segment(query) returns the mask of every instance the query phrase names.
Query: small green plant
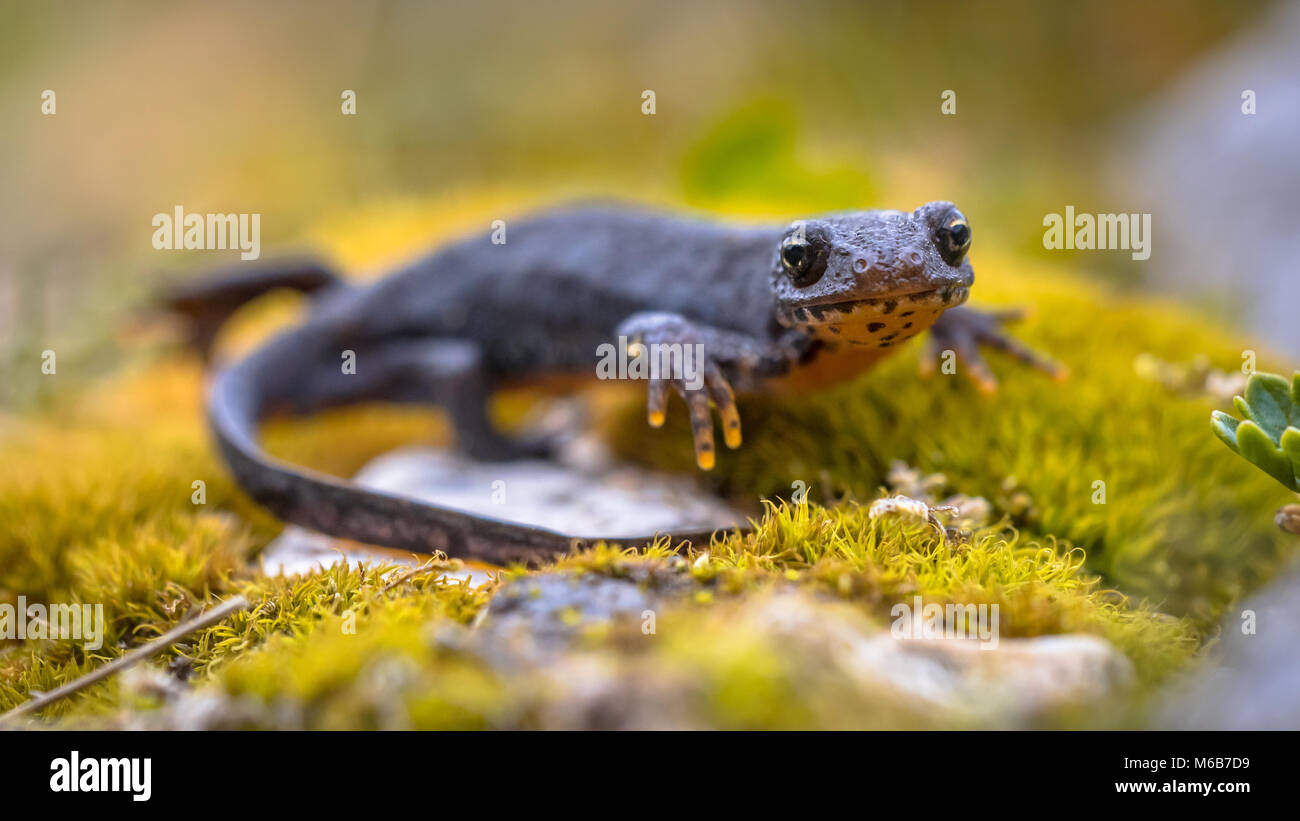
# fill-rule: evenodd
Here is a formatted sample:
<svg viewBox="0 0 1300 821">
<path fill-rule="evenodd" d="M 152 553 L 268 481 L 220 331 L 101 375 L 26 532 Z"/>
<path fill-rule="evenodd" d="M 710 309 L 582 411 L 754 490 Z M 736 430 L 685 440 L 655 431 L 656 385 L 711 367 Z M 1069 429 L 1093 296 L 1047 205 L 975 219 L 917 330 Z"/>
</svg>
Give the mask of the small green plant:
<svg viewBox="0 0 1300 821">
<path fill-rule="evenodd" d="M 1211 420 L 1214 433 L 1238 454 L 1293 491 L 1300 493 L 1300 377 L 1298 370 L 1290 383 L 1280 375 L 1265 373 L 1253 373 L 1246 383 L 1245 396 L 1234 396 L 1234 404 L 1245 418 L 1241 420 L 1221 411 L 1213 411 Z"/>
</svg>

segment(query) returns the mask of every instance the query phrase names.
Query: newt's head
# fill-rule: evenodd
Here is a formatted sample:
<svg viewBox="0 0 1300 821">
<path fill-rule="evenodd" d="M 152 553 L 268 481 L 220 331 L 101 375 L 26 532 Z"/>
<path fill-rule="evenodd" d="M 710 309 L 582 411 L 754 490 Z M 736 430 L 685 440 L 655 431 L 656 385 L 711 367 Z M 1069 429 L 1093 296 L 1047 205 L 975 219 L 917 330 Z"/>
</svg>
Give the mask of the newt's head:
<svg viewBox="0 0 1300 821">
<path fill-rule="evenodd" d="M 796 222 L 786 232 L 775 255 L 772 285 L 778 301 L 777 318 L 783 326 L 806 329 L 825 341 L 886 349 L 899 344 L 930 326 L 944 310 L 961 304 L 966 300 L 975 275 L 966 257 L 972 234 L 964 216 L 951 202 L 931 202 L 910 213 L 884 210 L 847 213 Z"/>
</svg>

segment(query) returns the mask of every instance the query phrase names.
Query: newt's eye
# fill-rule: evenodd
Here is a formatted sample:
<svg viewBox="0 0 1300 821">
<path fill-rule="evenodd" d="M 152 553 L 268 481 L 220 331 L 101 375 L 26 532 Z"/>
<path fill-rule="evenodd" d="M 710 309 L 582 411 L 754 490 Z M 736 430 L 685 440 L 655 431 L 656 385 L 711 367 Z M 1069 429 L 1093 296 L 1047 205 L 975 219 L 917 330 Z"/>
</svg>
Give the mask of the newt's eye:
<svg viewBox="0 0 1300 821">
<path fill-rule="evenodd" d="M 806 287 L 818 281 L 826 269 L 825 255 L 818 252 L 815 246 L 805 238 L 794 235 L 785 239 L 782 243 L 780 251 L 781 262 L 793 284 L 799 287 Z"/>
<path fill-rule="evenodd" d="M 782 253 L 782 259 L 785 266 L 789 269 L 794 270 L 798 269 L 805 259 L 808 253 L 808 249 L 807 244 L 792 240 L 788 240 L 783 244 Z"/>
<path fill-rule="evenodd" d="M 954 266 L 960 265 L 971 244 L 972 237 L 970 228 L 964 216 L 958 212 L 954 212 L 953 216 L 936 231 L 936 243 L 941 255 L 948 264 Z"/>
</svg>

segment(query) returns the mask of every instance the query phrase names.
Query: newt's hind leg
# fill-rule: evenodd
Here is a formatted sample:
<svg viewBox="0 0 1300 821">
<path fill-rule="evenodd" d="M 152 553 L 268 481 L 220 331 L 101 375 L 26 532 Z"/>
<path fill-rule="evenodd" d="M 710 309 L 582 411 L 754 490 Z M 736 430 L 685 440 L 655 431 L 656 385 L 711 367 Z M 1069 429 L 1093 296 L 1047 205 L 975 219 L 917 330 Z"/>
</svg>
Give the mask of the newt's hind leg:
<svg viewBox="0 0 1300 821">
<path fill-rule="evenodd" d="M 459 449 L 473 458 L 485 461 L 500 461 L 529 458 L 541 458 L 551 455 L 553 449 L 550 442 L 517 439 L 502 435 L 491 423 L 488 410 L 492 387 L 492 379 L 486 368 L 481 348 L 473 341 L 452 339 L 433 339 L 393 344 L 393 356 L 400 358 L 409 357 L 409 376 L 389 397 L 395 401 L 436 404 L 447 412 L 453 424 Z"/>
<path fill-rule="evenodd" d="M 311 363 L 311 377 L 305 380 L 292 409 L 300 414 L 335 406 L 368 401 L 381 401 L 440 406 L 451 417 L 459 449 L 474 458 L 487 461 L 546 457 L 552 450 L 549 443 L 516 440 L 500 434 L 489 421 L 488 407 L 492 385 L 480 347 L 472 341 L 448 338 L 422 338 L 339 345 L 338 350 L 322 351 L 320 363 Z M 339 355 L 346 347 L 355 353 L 355 368 L 345 373 L 341 367 Z"/>
<path fill-rule="evenodd" d="M 214 340 L 220 328 L 233 313 L 246 303 L 271 291 L 284 288 L 308 294 L 343 285 L 343 281 L 326 263 L 310 258 L 286 258 L 253 265 L 236 265 L 217 270 L 196 280 L 171 288 L 158 299 L 162 307 L 185 318 L 188 328 L 188 341 L 200 354 L 205 362 L 210 361 Z"/>
</svg>

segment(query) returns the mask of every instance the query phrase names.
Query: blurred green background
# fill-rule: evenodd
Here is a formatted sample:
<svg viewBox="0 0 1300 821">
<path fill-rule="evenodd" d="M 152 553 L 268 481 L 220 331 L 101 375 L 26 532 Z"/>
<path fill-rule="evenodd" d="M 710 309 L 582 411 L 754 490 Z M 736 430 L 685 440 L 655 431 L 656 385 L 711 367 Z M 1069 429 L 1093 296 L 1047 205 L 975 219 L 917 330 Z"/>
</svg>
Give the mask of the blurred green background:
<svg viewBox="0 0 1300 821">
<path fill-rule="evenodd" d="M 530 191 L 547 200 L 598 193 L 733 212 L 801 212 L 854 207 L 912 207 L 931 199 L 953 199 L 968 212 L 980 241 L 1042 256 L 1042 217 L 1069 204 L 1103 204 L 1105 180 L 1097 174 L 1112 128 L 1199 58 L 1267 11 L 1268 4 L 1215 2 L 1087 3 L 639 2 L 257 2 L 5 3 L 0 15 L 0 343 L 5 371 L 1 404 L 41 401 L 40 373 L 29 365 L 46 347 L 59 350 L 61 385 L 99 376 L 116 358 L 120 326 L 168 274 L 212 263 L 214 258 L 153 251 L 151 216 L 180 204 L 190 212 L 260 212 L 264 255 L 349 209 L 391 199 L 439 197 L 450 191 Z M 1090 269 L 1119 283 L 1138 283 L 1144 271 L 1124 253 L 1089 258 Z M 339 112 L 343 89 L 357 91 L 357 116 Z M 57 115 L 41 115 L 41 92 L 57 92 Z M 941 94 L 956 91 L 957 115 L 941 114 Z M 656 114 L 642 114 L 642 91 L 656 92 Z M 1095 210 L 1138 210 L 1110 201 Z"/>
</svg>

